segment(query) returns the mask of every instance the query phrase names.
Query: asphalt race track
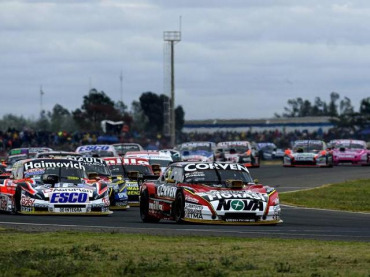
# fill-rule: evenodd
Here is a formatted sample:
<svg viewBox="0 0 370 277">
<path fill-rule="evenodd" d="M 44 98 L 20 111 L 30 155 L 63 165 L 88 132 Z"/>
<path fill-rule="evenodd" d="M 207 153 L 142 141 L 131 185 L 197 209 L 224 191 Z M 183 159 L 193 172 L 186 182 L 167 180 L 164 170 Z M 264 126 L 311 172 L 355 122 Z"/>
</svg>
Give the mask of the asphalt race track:
<svg viewBox="0 0 370 277">
<path fill-rule="evenodd" d="M 164 221 L 156 224 L 142 223 L 139 214 L 139 208 L 133 207 L 125 211 L 117 211 L 113 214 L 105 217 L 85 216 L 29 216 L 0 214 L 0 226 L 32 231 L 71 230 L 83 230 L 107 232 L 121 232 L 151 234 L 172 235 L 217 236 L 228 236 L 252 238 L 258 237 L 279 238 L 309 238 L 323 240 L 332 240 L 365 241 L 370 242 L 370 213 L 357 213 L 310 209 L 282 206 L 283 223 L 276 226 L 234 226 L 187 224 L 180 225 Z M 257 179 L 263 184 L 276 187 L 280 192 L 305 189 L 330 183 L 342 182 L 348 180 L 370 178 L 370 167 L 341 166 L 332 168 L 286 168 L 276 165 L 270 165 L 250 170 L 253 177 Z"/>
</svg>

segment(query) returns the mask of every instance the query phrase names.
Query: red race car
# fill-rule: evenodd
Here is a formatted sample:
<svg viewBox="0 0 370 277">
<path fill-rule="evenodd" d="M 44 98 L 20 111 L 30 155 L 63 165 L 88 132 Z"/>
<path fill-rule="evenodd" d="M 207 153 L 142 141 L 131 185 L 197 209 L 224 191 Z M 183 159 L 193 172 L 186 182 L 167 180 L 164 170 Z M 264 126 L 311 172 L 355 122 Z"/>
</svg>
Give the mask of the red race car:
<svg viewBox="0 0 370 277">
<path fill-rule="evenodd" d="M 267 224 L 274 225 L 282 222 L 280 218 L 281 211 L 277 191 L 271 187 L 255 184 L 247 168 L 241 164 L 216 162 L 212 163 L 202 162 L 178 162 L 170 165 L 157 182 L 145 181 L 140 188 L 140 214 L 143 222 L 157 222 L 163 219 L 173 220 L 178 223 L 185 222 L 194 222 L 216 224 L 241 224 L 258 225 Z"/>
</svg>

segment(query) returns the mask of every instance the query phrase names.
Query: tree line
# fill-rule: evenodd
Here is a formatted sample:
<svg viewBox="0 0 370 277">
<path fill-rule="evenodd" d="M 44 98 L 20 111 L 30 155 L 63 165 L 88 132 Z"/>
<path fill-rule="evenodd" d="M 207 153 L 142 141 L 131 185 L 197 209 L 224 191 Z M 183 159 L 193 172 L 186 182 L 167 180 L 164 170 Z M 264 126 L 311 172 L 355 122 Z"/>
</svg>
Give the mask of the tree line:
<svg viewBox="0 0 370 277">
<path fill-rule="evenodd" d="M 59 104 L 55 104 L 51 111 L 42 111 L 40 117 L 36 120 L 27 119 L 21 116 L 6 113 L 0 121 L 0 128 L 4 131 L 11 129 L 21 130 L 25 128 L 54 132 L 65 131 L 71 133 L 78 131 L 81 132 L 101 132 L 101 120 L 123 121 L 130 133 L 135 132 L 139 134 L 147 135 L 148 137 L 155 136 L 163 133 L 164 123 L 164 103 L 169 100 L 167 95 L 161 95 L 151 92 L 143 92 L 138 101 L 134 101 L 131 105 L 131 110 L 129 110 L 126 104 L 121 101 L 115 102 L 103 91 L 99 91 L 96 89 L 91 89 L 87 95 L 83 96 L 83 101 L 80 107 L 71 111 Z M 179 132 L 184 124 L 185 113 L 182 106 L 176 106 L 175 111 L 176 128 Z"/>
<path fill-rule="evenodd" d="M 276 118 L 284 117 L 291 118 L 296 117 L 319 116 L 327 116 L 331 118 L 330 120 L 336 128 L 344 129 L 348 129 L 356 132 L 369 127 L 370 123 L 370 96 L 361 100 L 359 109 L 356 112 L 350 100 L 348 97 L 341 98 L 337 92 L 332 92 L 330 95 L 330 99 L 328 103 L 324 102 L 320 97 L 316 97 L 313 103 L 306 99 L 298 98 L 288 100 L 287 107 L 284 107 L 284 112 L 281 114 L 274 113 Z"/>
<path fill-rule="evenodd" d="M 91 89 L 87 95 L 83 96 L 82 105 L 78 108 L 71 111 L 59 104 L 56 104 L 51 111 L 42 111 L 40 117 L 35 120 L 27 119 L 22 116 L 7 114 L 0 119 L 0 128 L 3 132 L 10 128 L 21 130 L 26 127 L 31 129 L 52 132 L 66 131 L 72 133 L 78 131 L 82 132 L 101 131 L 101 120 L 124 121 L 130 133 L 135 133 L 150 137 L 155 137 L 159 134 L 163 134 L 165 121 L 164 114 L 164 103 L 169 100 L 167 95 L 159 95 L 150 91 L 142 93 L 138 101 L 132 101 L 130 110 L 126 104 L 121 101 L 115 102 L 103 91 L 99 91 L 96 89 Z M 283 113 L 281 114 L 275 113 L 275 117 L 279 118 L 284 117 L 291 118 L 295 117 L 318 116 L 327 116 L 331 118 L 330 120 L 337 128 L 350 130 L 356 132 L 369 127 L 370 119 L 370 96 L 361 100 L 359 110 L 355 111 L 350 99 L 347 97 L 341 98 L 337 92 L 332 92 L 328 104 L 319 97 L 316 97 L 313 103 L 306 99 L 300 97 L 293 99 L 289 99 Z M 177 133 L 181 133 L 185 120 L 185 113 L 182 106 L 176 106 L 175 111 L 176 129 Z"/>
</svg>

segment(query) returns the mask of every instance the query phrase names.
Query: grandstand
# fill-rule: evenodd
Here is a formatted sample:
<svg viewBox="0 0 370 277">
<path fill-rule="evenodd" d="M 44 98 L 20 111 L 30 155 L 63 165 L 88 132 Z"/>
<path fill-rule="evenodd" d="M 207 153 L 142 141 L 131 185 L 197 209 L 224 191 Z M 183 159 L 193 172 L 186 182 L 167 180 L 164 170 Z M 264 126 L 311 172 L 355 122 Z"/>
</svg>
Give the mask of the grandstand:
<svg viewBox="0 0 370 277">
<path fill-rule="evenodd" d="M 228 132 L 244 132 L 248 131 L 253 132 L 274 131 L 277 130 L 281 132 L 303 131 L 304 130 L 311 132 L 321 131 L 325 132 L 334 127 L 330 120 L 333 118 L 326 116 L 320 117 L 305 117 L 283 118 L 261 119 L 219 119 L 197 120 L 186 120 L 182 131 L 185 133 L 190 133 L 194 132 L 201 133 L 211 133 L 223 131 Z"/>
</svg>

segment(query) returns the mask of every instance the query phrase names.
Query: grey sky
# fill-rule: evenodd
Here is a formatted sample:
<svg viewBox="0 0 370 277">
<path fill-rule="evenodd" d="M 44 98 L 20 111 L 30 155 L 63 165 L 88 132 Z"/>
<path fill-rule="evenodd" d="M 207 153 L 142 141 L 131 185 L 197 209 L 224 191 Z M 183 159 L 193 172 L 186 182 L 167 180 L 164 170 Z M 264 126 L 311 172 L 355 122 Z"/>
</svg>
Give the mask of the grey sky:
<svg viewBox="0 0 370 277">
<path fill-rule="evenodd" d="M 267 118 L 281 112 L 289 99 L 300 97 L 313 101 L 318 96 L 328 102 L 331 91 L 337 91 L 341 97 L 348 96 L 357 110 L 361 99 L 370 96 L 368 90 L 370 82 L 370 1 L 304 1 L 254 0 L 223 1 L 197 0 L 178 1 L 168 0 L 87 1 L 80 0 L 32 1 L 0 0 L 0 76 L 2 101 L 0 116 L 9 113 L 37 118 L 40 110 L 40 84 L 44 89 L 43 108 L 50 111 L 57 102 L 71 111 L 78 108 L 91 87 L 104 92 L 115 101 L 120 100 L 120 72 L 123 71 L 123 100 L 128 106 L 144 92 L 151 91 L 159 94 L 163 93 L 163 31 L 179 30 L 179 16 L 182 16 L 182 41 L 175 46 L 176 96 L 176 105 L 183 105 L 186 119 L 233 118 Z"/>
</svg>

